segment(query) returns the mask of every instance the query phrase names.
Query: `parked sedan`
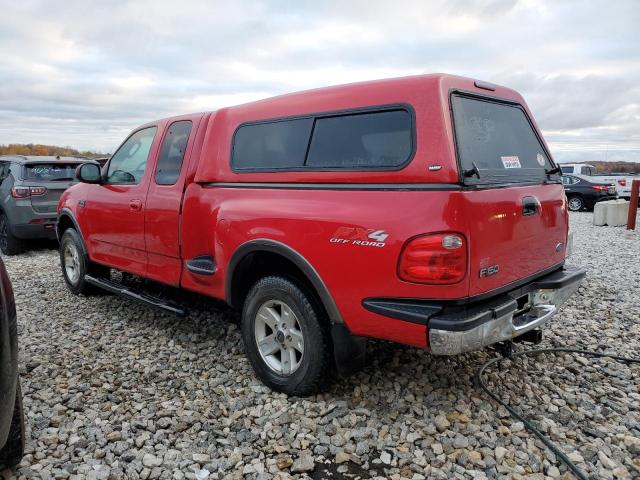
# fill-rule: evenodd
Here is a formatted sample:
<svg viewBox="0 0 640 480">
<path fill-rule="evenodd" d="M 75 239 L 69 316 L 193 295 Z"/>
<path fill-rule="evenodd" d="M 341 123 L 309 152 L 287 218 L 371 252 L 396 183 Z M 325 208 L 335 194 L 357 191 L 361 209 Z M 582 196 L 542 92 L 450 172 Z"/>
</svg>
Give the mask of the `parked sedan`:
<svg viewBox="0 0 640 480">
<path fill-rule="evenodd" d="M 0 470 L 18 464 L 22 458 L 24 450 L 25 433 L 21 391 L 18 376 L 17 331 L 16 312 L 12 287 L 2 260 L 0 258 Z"/>
<path fill-rule="evenodd" d="M 597 181 L 592 177 L 588 177 L 580 175 L 575 175 L 563 174 L 562 180 L 568 201 L 568 206 L 571 211 L 592 210 L 597 202 L 616 199 L 617 195 L 615 185 L 607 182 L 601 182 Z"/>
</svg>

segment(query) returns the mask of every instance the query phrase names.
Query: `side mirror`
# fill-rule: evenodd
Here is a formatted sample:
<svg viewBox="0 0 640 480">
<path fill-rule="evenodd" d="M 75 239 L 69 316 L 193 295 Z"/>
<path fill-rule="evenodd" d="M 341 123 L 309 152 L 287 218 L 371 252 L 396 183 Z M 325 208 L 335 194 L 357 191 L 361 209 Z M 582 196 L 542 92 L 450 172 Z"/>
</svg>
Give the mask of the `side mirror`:
<svg viewBox="0 0 640 480">
<path fill-rule="evenodd" d="M 97 164 L 91 163 L 85 163 L 77 167 L 75 174 L 77 179 L 81 182 L 91 184 L 97 184 L 101 183 L 101 173 L 100 168 Z"/>
</svg>

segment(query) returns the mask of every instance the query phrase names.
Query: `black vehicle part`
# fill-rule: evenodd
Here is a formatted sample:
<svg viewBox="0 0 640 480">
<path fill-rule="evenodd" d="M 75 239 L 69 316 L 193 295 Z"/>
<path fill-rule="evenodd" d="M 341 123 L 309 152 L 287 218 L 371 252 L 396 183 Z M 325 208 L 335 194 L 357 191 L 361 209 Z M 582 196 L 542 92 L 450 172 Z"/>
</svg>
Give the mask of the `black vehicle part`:
<svg viewBox="0 0 640 480">
<path fill-rule="evenodd" d="M 475 379 L 477 384 L 488 396 L 501 405 L 509 412 L 511 416 L 522 422 L 528 430 L 541 440 L 544 445 L 551 451 L 581 480 L 589 480 L 589 477 L 576 466 L 559 447 L 558 447 L 528 419 L 508 404 L 500 399 L 497 394 L 491 391 L 483 381 L 482 376 L 485 370 L 492 365 L 498 363 L 503 360 L 502 356 L 491 360 L 482 365 L 476 372 Z M 511 359 L 522 356 L 537 355 L 543 353 L 556 353 L 560 352 L 569 353 L 575 353 L 588 356 L 602 358 L 609 358 L 621 362 L 640 364 L 640 358 L 633 358 L 598 352 L 571 348 L 545 348 L 541 349 L 528 350 L 512 354 Z"/>
<path fill-rule="evenodd" d="M 210 276 L 214 274 L 217 269 L 216 264 L 214 258 L 208 255 L 203 255 L 192 258 L 186 261 L 186 266 L 187 270 L 193 273 L 201 275 Z"/>
<path fill-rule="evenodd" d="M 367 342 L 366 338 L 353 336 L 344 324 L 334 324 L 330 326 L 334 353 L 334 359 L 337 372 L 341 377 L 345 378 L 357 372 L 363 368 L 366 361 L 366 350 Z"/>
<path fill-rule="evenodd" d="M 534 329 L 527 332 L 513 339 L 513 343 L 519 343 L 524 342 L 528 343 L 539 344 L 542 340 L 542 330 L 538 329 Z"/>
<path fill-rule="evenodd" d="M 144 293 L 134 291 L 128 287 L 122 284 L 109 279 L 94 277 L 90 275 L 85 275 L 84 279 L 87 283 L 123 297 L 130 299 L 176 315 L 180 317 L 185 317 L 189 314 L 187 310 L 173 303 L 161 298 Z"/>
<path fill-rule="evenodd" d="M 0 470 L 6 467 L 12 467 L 18 464 L 21 460 L 24 454 L 25 444 L 25 425 L 23 404 L 20 383 L 18 380 L 16 388 L 14 408 L 8 437 L 4 446 L 0 450 Z"/>
<path fill-rule="evenodd" d="M 15 255 L 21 252 L 22 246 L 20 241 L 13 233 L 7 216 L 4 212 L 0 212 L 0 250 L 6 255 L 10 256 Z"/>
</svg>

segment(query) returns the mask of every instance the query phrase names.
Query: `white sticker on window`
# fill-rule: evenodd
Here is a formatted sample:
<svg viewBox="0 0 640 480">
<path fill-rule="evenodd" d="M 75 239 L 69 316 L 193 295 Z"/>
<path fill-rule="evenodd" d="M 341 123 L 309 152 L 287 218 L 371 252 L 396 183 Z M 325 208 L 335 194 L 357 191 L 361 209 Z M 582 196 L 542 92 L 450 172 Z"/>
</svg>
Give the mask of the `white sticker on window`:
<svg viewBox="0 0 640 480">
<path fill-rule="evenodd" d="M 521 166 L 520 161 L 518 156 L 502 156 L 501 158 L 504 168 L 521 168 Z"/>
<path fill-rule="evenodd" d="M 536 159 L 538 163 L 541 167 L 544 167 L 545 165 L 545 157 L 540 153 L 538 153 Z"/>
</svg>

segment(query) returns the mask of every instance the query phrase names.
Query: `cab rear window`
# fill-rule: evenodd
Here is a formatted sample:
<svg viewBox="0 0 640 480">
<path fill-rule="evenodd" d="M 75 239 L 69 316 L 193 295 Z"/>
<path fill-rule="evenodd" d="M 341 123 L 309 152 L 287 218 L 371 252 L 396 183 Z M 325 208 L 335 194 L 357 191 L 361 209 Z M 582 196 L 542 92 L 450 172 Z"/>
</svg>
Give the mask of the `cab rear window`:
<svg viewBox="0 0 640 480">
<path fill-rule="evenodd" d="M 24 168 L 24 179 L 28 181 L 72 181 L 75 177 L 75 170 L 78 164 L 49 164 L 44 163 L 40 164 L 27 164 Z"/>
<path fill-rule="evenodd" d="M 521 183 L 543 181 L 547 179 L 545 171 L 554 168 L 545 149 L 521 106 L 468 96 L 456 94 L 451 97 L 457 149 L 462 175 L 466 184 Z"/>
</svg>

